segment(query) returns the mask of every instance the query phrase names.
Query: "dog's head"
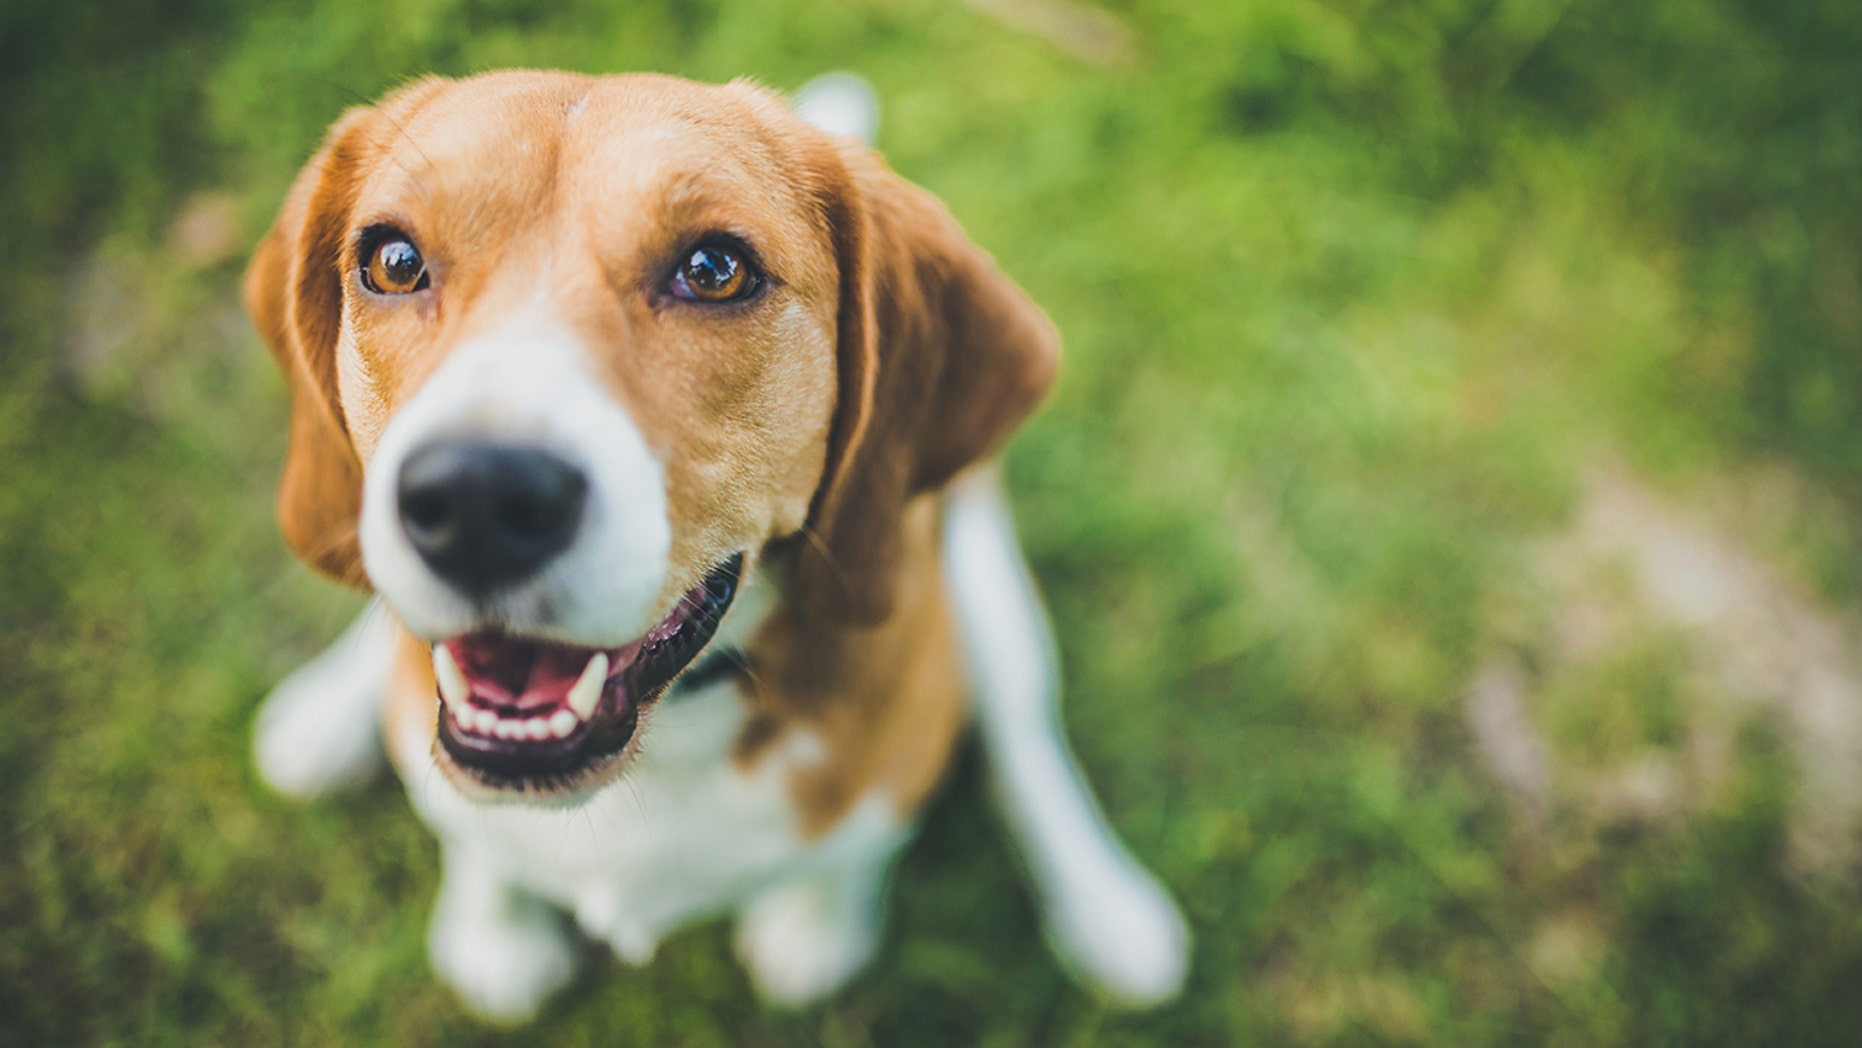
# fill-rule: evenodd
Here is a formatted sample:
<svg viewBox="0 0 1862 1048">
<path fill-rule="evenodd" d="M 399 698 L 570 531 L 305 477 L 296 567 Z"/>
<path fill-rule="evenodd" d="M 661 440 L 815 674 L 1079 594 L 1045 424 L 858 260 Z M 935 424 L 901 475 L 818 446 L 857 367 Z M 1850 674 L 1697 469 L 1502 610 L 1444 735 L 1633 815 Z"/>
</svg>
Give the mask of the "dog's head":
<svg viewBox="0 0 1862 1048">
<path fill-rule="evenodd" d="M 1046 318 L 961 232 L 937 203 L 864 151 L 806 126 L 771 95 L 748 85 L 705 86 L 665 77 L 500 73 L 460 81 L 422 80 L 341 118 L 299 178 L 246 274 L 246 303 L 293 387 L 291 432 L 278 509 L 288 545 L 322 573 L 378 591 L 409 631 L 434 645 L 441 765 L 456 781 L 494 790 L 550 794 L 599 785 L 621 764 L 642 712 L 708 642 L 742 581 L 771 547 L 792 550 L 782 596 L 813 621 L 855 627 L 885 618 L 893 598 L 905 504 L 991 451 L 1037 402 L 1053 378 L 1058 343 Z"/>
</svg>

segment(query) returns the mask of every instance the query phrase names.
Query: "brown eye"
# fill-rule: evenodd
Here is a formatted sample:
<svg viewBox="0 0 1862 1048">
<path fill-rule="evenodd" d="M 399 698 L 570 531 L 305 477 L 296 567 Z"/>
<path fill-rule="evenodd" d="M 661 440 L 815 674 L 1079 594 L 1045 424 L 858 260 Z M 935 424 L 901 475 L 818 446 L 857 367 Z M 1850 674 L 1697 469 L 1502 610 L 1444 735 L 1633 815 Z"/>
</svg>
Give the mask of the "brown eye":
<svg viewBox="0 0 1862 1048">
<path fill-rule="evenodd" d="M 384 294 L 405 294 L 424 289 L 429 282 L 423 259 L 410 240 L 400 235 L 391 233 L 376 242 L 369 251 L 362 273 L 364 283 L 370 290 Z"/>
<path fill-rule="evenodd" d="M 728 246 L 712 244 L 699 246 L 692 251 L 674 274 L 669 287 L 670 292 L 675 298 L 710 303 L 720 303 L 743 299 L 756 290 L 758 279 L 742 253 Z"/>
</svg>

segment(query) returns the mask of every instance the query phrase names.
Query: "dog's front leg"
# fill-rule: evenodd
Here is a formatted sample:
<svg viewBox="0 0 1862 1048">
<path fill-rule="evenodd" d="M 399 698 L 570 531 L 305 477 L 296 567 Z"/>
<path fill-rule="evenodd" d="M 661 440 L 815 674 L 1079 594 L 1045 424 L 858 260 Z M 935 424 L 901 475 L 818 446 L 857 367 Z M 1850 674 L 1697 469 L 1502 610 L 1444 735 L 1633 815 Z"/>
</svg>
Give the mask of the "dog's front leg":
<svg viewBox="0 0 1862 1048">
<path fill-rule="evenodd" d="M 254 727 L 254 759 L 261 777 L 278 793 L 303 801 L 371 779 L 384 764 L 379 729 L 380 709 L 390 679 L 398 635 L 392 618 L 378 601 L 372 601 L 334 643 L 279 684 L 262 705 Z"/>
<path fill-rule="evenodd" d="M 739 912 L 735 938 L 736 948 L 762 998 L 774 1004 L 799 1007 L 822 998 L 839 988 L 865 966 L 877 949 L 882 921 L 882 899 L 891 856 L 861 856 L 828 871 L 797 877 L 761 891 Z"/>
<path fill-rule="evenodd" d="M 575 971 L 577 951 L 561 918 L 551 907 L 510 882 L 478 846 L 442 840 L 442 880 L 428 937 L 430 958 L 437 973 L 455 988 L 469 1009 L 495 1021 L 516 1022 L 531 1017 L 548 997 L 567 983 Z"/>
</svg>

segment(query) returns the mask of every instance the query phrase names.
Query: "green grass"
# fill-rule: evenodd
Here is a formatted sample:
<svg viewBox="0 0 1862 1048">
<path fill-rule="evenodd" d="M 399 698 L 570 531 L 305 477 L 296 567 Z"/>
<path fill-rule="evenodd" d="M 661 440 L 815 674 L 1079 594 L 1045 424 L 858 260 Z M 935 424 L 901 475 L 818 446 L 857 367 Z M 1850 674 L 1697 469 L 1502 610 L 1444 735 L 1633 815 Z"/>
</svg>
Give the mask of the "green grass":
<svg viewBox="0 0 1862 1048">
<path fill-rule="evenodd" d="M 1821 493 L 1767 548 L 1809 592 L 1850 614 L 1862 608 L 1862 179 L 1862 8 L 1745 0 L 1107 3 L 1134 41 L 1130 60 L 1105 69 L 957 3 L 479 2 L 56 5 L 26 0 L 0 13 L 0 189 L 8 246 L 0 267 L 0 985 L 0 1042 L 167 1044 L 1745 1044 L 1845 1044 L 1862 1025 L 1862 917 L 1851 869 L 1805 877 L 1783 861 L 1800 784 L 1779 727 L 1760 718 L 1737 727 L 1728 776 L 1683 817 L 1626 824 L 1591 813 L 1573 788 L 1538 827 L 1512 809 L 1475 760 L 1461 701 L 1473 670 L 1496 648 L 1527 647 L 1552 612 L 1527 579 L 1529 541 L 1567 520 L 1588 463 L 1617 460 L 1661 490 L 1698 491 L 1777 467 Z M 238 265 L 328 121 L 409 75 L 511 65 L 752 77 L 785 89 L 839 66 L 871 77 L 886 105 L 880 143 L 898 169 L 933 190 L 1054 316 L 1068 340 L 1063 384 L 1008 457 L 1027 545 L 1057 620 L 1076 744 L 1115 823 L 1182 900 L 1199 937 L 1191 986 L 1180 1004 L 1140 1017 L 1109 1012 L 1064 980 L 1046 951 L 976 767 L 962 765 L 899 872 L 885 953 L 845 996 L 799 1015 L 760 1010 L 716 925 L 681 934 L 639 972 L 600 957 L 535 1032 L 504 1034 L 477 1026 L 430 977 L 422 944 L 437 855 L 392 784 L 300 809 L 268 796 L 249 769 L 249 717 L 268 686 L 337 631 L 357 604 L 288 562 L 269 516 L 286 399 L 236 301 Z M 1684 651 L 1657 630 L 1585 669 L 1553 675 L 1538 722 L 1565 768 L 1587 770 L 1683 747 L 1697 695 Z M 205 191 L 229 194 L 241 250 L 220 259 L 175 250 L 170 223 Z"/>
</svg>

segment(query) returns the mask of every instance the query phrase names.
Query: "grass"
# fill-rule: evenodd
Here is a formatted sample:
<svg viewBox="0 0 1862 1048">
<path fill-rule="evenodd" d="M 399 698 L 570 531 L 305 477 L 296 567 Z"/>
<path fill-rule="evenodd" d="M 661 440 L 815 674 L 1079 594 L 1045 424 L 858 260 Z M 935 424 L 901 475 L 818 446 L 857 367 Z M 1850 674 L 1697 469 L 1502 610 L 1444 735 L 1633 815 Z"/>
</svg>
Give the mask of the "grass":
<svg viewBox="0 0 1862 1048">
<path fill-rule="evenodd" d="M 1556 765 L 1551 814 L 1534 823 L 1482 769 L 1463 707 L 1469 681 L 1495 650 L 1521 650 L 1533 666 L 1556 610 L 1533 581 L 1533 540 L 1566 524 L 1600 458 L 1669 493 L 1714 493 L 1781 469 L 1817 496 L 1784 511 L 1760 546 L 1796 586 L 1844 616 L 1862 609 L 1862 352 L 1862 87 L 1853 74 L 1862 21 L 1848 3 L 1684 2 L 1109 2 L 1130 49 L 1080 55 L 961 4 L 469 1 L 55 5 L 25 0 L 0 15 L 7 251 L 0 269 L 0 803 L 0 1042 L 178 1044 L 1839 1044 L 1861 1025 L 1862 917 L 1850 868 L 1805 875 L 1786 860 L 1802 787 L 1784 725 L 1757 715 L 1732 728 L 1729 771 L 1680 814 L 1625 822 L 1587 803 L 1584 775 L 1684 749 L 1701 694 L 1684 647 L 1652 627 L 1588 668 L 1553 671 L 1536 717 Z M 431 979 L 422 944 L 437 855 L 392 784 L 300 809 L 267 795 L 247 764 L 249 718 L 267 686 L 333 635 L 356 605 L 288 562 L 269 517 L 286 401 L 235 300 L 239 263 L 327 122 L 408 75 L 511 65 L 755 77 L 783 89 L 840 66 L 871 77 L 886 104 L 880 143 L 899 170 L 934 190 L 1057 319 L 1069 348 L 1059 393 L 1008 456 L 1024 537 L 1057 619 L 1076 743 L 1113 820 L 1183 901 L 1199 938 L 1184 1000 L 1147 1016 L 1111 1013 L 1065 981 L 1045 950 L 975 766 L 960 767 L 899 872 L 885 953 L 845 996 L 799 1015 L 759 1009 L 717 925 L 682 934 L 639 972 L 600 958 L 533 1032 L 479 1027 Z M 231 226 L 230 248 L 190 249 L 175 218 L 202 206 Z"/>
</svg>

